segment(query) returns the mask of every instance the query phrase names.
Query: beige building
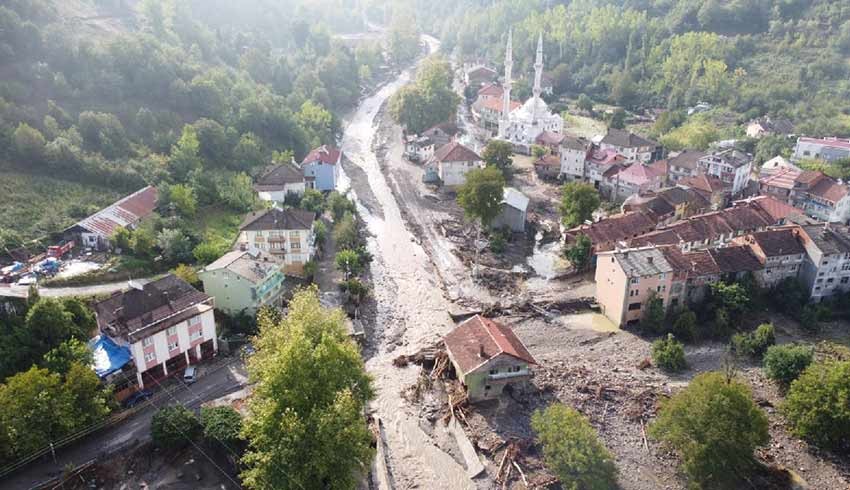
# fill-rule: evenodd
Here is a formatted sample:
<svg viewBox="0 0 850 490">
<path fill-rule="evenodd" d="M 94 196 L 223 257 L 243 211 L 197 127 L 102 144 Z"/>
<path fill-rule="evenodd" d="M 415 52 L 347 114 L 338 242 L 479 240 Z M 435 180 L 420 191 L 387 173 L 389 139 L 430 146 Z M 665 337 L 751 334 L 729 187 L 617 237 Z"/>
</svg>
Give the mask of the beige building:
<svg viewBox="0 0 850 490">
<path fill-rule="evenodd" d="M 597 257 L 596 278 L 596 297 L 604 315 L 617 325 L 636 325 L 641 319 L 649 300 L 654 296 L 661 298 L 666 309 L 668 305 L 668 296 L 671 289 L 674 269 L 658 247 L 643 248 L 599 253 Z"/>
<path fill-rule="evenodd" d="M 269 253 L 284 262 L 284 271 L 288 274 L 299 275 L 303 274 L 304 265 L 313 258 L 315 251 L 315 238 L 314 227 L 316 219 L 316 214 L 306 210 L 274 208 L 250 213 L 242 223 L 238 240 L 238 248 L 245 250 L 256 249 Z"/>
<path fill-rule="evenodd" d="M 756 279 L 760 286 L 767 288 L 773 287 L 786 278 L 797 278 L 807 253 L 800 237 L 801 232 L 798 227 L 791 228 L 777 229 L 754 233 L 734 239 L 733 243 L 748 246 L 763 265 L 763 269 L 755 273 Z"/>
</svg>

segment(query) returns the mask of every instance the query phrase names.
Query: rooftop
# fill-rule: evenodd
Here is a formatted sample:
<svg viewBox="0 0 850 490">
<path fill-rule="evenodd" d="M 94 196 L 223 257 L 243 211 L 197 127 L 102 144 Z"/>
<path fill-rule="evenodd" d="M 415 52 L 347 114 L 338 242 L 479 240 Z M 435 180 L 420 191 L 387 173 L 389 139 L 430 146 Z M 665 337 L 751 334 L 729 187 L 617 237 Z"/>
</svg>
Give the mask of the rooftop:
<svg viewBox="0 0 850 490">
<path fill-rule="evenodd" d="M 558 145 L 565 139 L 565 135 L 558 133 L 552 132 L 547 130 L 542 132 L 535 140 L 535 143 L 545 145 Z"/>
<path fill-rule="evenodd" d="M 513 187 L 506 187 L 503 192 L 503 198 L 502 202 L 512 207 L 523 211 L 527 210 L 530 200 L 528 197 Z"/>
<path fill-rule="evenodd" d="M 603 244 L 615 244 L 654 230 L 656 222 L 646 213 L 636 211 L 611 216 L 590 225 L 582 225 L 569 230 L 567 234 L 574 237 L 581 234 L 587 235 L 595 246 Z"/>
<path fill-rule="evenodd" d="M 246 251 L 233 251 L 229 252 L 204 268 L 202 272 L 209 272 L 224 269 L 226 269 L 240 276 L 249 282 L 255 284 L 259 284 L 269 276 L 280 270 L 282 263 L 275 257 L 265 252 L 258 250 L 250 250 Z"/>
<path fill-rule="evenodd" d="M 842 139 L 834 137 L 815 138 L 809 137 L 800 137 L 797 142 L 801 142 L 837 148 L 850 149 L 850 140 L 846 139 Z"/>
<path fill-rule="evenodd" d="M 750 164 L 753 160 L 751 155 L 734 148 L 728 148 L 723 150 L 715 151 L 705 156 L 700 160 L 710 160 L 719 159 L 730 166 L 737 168 Z"/>
<path fill-rule="evenodd" d="M 608 132 L 603 138 L 601 142 L 604 144 L 608 144 L 614 146 L 628 148 L 635 148 L 653 146 L 658 146 L 658 143 L 647 139 L 628 131 L 613 128 L 609 128 Z"/>
<path fill-rule="evenodd" d="M 507 355 L 530 364 L 537 364 L 534 359 L 523 344 L 509 328 L 496 322 L 481 316 L 477 315 L 460 324 L 443 338 L 449 354 L 464 374 L 469 373 L 481 367 L 491 360 L 503 354 Z"/>
<path fill-rule="evenodd" d="M 291 164 L 282 164 L 273 167 L 257 179 L 254 189 L 257 191 L 270 191 L 281 190 L 285 185 L 290 184 L 302 183 L 305 180 L 303 171 Z"/>
<path fill-rule="evenodd" d="M 141 286 L 132 282 L 129 290 L 113 294 L 107 299 L 94 304 L 99 329 L 110 336 L 122 338 L 131 343 L 139 340 L 194 316 L 211 307 L 208 303 L 212 298 L 172 274 Z"/>
<path fill-rule="evenodd" d="M 488 83 L 478 90 L 477 95 L 482 96 L 501 97 L 504 89 L 499 85 L 495 83 Z"/>
<path fill-rule="evenodd" d="M 578 138 L 568 135 L 564 135 L 559 145 L 563 148 L 579 151 L 587 152 L 590 147 L 590 142 L 583 138 Z"/>
<path fill-rule="evenodd" d="M 149 186 L 127 196 L 77 223 L 68 230 L 78 227 L 104 237 L 110 237 L 117 228 L 132 226 L 151 214 L 156 208 L 158 196 L 157 188 Z"/>
<path fill-rule="evenodd" d="M 453 141 L 437 149 L 434 154 L 434 160 L 440 162 L 454 162 L 477 161 L 481 161 L 482 159 L 477 153 L 456 141 Z"/>
<path fill-rule="evenodd" d="M 833 224 L 815 224 L 811 225 L 803 225 L 801 228 L 816 246 L 826 255 L 850 253 L 850 229 L 845 226 L 840 226 Z"/>
<path fill-rule="evenodd" d="M 669 164 L 681 168 L 696 170 L 698 160 L 706 155 L 705 152 L 695 150 L 685 149 L 675 156 L 669 159 Z"/>
<path fill-rule="evenodd" d="M 662 160 L 651 164 L 646 164 L 638 162 L 630 165 L 618 173 L 619 179 L 625 182 L 635 185 L 644 185 L 652 182 L 664 177 L 667 173 L 667 162 Z"/>
<path fill-rule="evenodd" d="M 667 260 L 661 250 L 657 247 L 642 248 L 613 252 L 613 256 L 629 278 L 657 275 L 663 273 L 673 272 L 673 268 Z"/>
<path fill-rule="evenodd" d="M 796 255 L 805 253 L 805 249 L 799 239 L 795 230 L 789 229 L 777 229 L 753 233 L 749 237 L 762 251 L 766 257 L 773 257 L 789 255 Z"/>
<path fill-rule="evenodd" d="M 760 176 L 759 183 L 760 186 L 767 186 L 790 190 L 794 188 L 796 180 L 800 176 L 801 171 L 797 169 L 788 167 L 779 167 Z"/>
<path fill-rule="evenodd" d="M 316 213 L 304 210 L 287 208 L 287 209 L 272 208 L 268 209 L 249 213 L 244 220 L 240 228 L 241 231 L 285 230 L 310 230 L 316 218 Z"/>
<path fill-rule="evenodd" d="M 314 149 L 302 160 L 302 164 L 308 164 L 317 162 L 321 162 L 325 164 L 335 165 L 339 160 L 341 156 L 341 150 L 331 146 L 325 145 Z"/>
</svg>

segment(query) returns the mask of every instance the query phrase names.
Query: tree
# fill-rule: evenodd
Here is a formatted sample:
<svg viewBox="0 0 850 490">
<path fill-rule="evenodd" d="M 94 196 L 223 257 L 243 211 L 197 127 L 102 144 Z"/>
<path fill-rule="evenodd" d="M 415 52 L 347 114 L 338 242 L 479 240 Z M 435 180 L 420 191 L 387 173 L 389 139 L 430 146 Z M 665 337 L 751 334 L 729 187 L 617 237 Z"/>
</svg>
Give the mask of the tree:
<svg viewBox="0 0 850 490">
<path fill-rule="evenodd" d="M 320 191 L 313 189 L 306 189 L 301 200 L 300 207 L 306 210 L 321 214 L 324 209 L 324 196 Z"/>
<path fill-rule="evenodd" d="M 242 419 L 241 415 L 235 409 L 230 406 L 220 406 L 218 407 L 202 407 L 200 419 L 204 437 L 209 441 L 216 441 L 223 445 L 229 450 L 241 442 Z"/>
<path fill-rule="evenodd" d="M 338 252 L 335 257 L 335 262 L 338 269 L 344 273 L 346 280 L 353 276 L 359 275 L 360 272 L 362 272 L 363 264 L 361 264 L 359 255 L 353 250 L 345 249 Z"/>
<path fill-rule="evenodd" d="M 666 313 L 662 299 L 653 291 L 646 302 L 646 309 L 641 320 L 641 327 L 648 332 L 659 333 L 663 330 Z"/>
<path fill-rule="evenodd" d="M 205 161 L 218 166 L 223 166 L 230 160 L 231 152 L 233 143 L 229 139 L 226 129 L 218 122 L 210 119 L 202 118 L 193 123 L 199 144 L 199 154 Z"/>
<path fill-rule="evenodd" d="M 552 404 L 543 411 L 539 410 L 533 414 L 531 425 L 542 445 L 545 463 L 558 477 L 563 488 L 576 489 L 601 490 L 617 488 L 617 471 L 612 455 L 599 440 L 598 436 L 586 418 L 573 408 L 560 404 Z"/>
<path fill-rule="evenodd" d="M 46 353 L 51 349 L 58 346 L 63 342 L 73 337 L 84 339 L 89 332 L 84 332 L 77 328 L 73 321 L 73 314 L 67 311 L 62 302 L 54 298 L 40 298 L 28 311 L 26 317 L 26 325 L 28 332 L 28 339 L 34 354 L 39 357 Z"/>
<path fill-rule="evenodd" d="M 131 245 L 132 234 L 130 230 L 122 226 L 118 226 L 114 231 L 110 240 L 110 241 L 115 248 L 119 249 L 123 252 L 127 252 L 130 251 Z"/>
<path fill-rule="evenodd" d="M 731 346 L 734 353 L 740 356 L 746 356 L 756 358 L 760 358 L 767 350 L 771 346 L 775 344 L 775 330 L 772 324 L 767 323 L 758 326 L 754 332 L 736 334 L 732 337 Z"/>
<path fill-rule="evenodd" d="M 156 238 L 152 230 L 147 227 L 143 226 L 134 230 L 132 237 L 131 244 L 134 256 L 141 258 L 148 258 L 152 256 L 156 242 Z"/>
<path fill-rule="evenodd" d="M 681 339 L 687 342 L 695 339 L 696 335 L 697 317 L 695 313 L 689 309 L 686 308 L 679 312 L 673 324 L 672 331 L 676 338 Z"/>
<path fill-rule="evenodd" d="M 573 243 L 565 249 L 564 254 L 565 256 L 576 270 L 581 271 L 585 269 L 590 263 L 592 243 L 589 237 L 583 234 L 578 234 Z"/>
<path fill-rule="evenodd" d="M 190 261 L 193 256 L 192 244 L 189 239 L 181 229 L 163 228 L 157 236 L 157 246 L 161 251 L 163 257 L 168 264 L 176 264 Z"/>
<path fill-rule="evenodd" d="M 17 127 L 13 134 L 14 147 L 17 156 L 25 163 L 41 163 L 44 157 L 45 147 L 46 141 L 40 131 L 24 123 L 20 123 Z"/>
<path fill-rule="evenodd" d="M 239 141 L 233 151 L 233 167 L 236 169 L 249 170 L 261 166 L 265 162 L 264 150 L 261 142 L 257 136 L 252 133 L 246 133 L 241 135 Z"/>
<path fill-rule="evenodd" d="M 340 220 L 334 224 L 333 233 L 333 238 L 337 249 L 353 249 L 356 247 L 358 240 L 356 223 L 352 214 L 348 213 Z"/>
<path fill-rule="evenodd" d="M 245 420 L 243 434 L 249 442 L 249 448 L 243 460 L 247 469 L 241 474 L 245 487 L 252 489 L 265 489 L 320 486 L 331 489 L 352 488 L 373 459 L 372 437 L 363 414 L 364 405 L 374 396 L 371 381 L 357 347 L 348 336 L 344 327 L 344 313 L 340 310 L 324 310 L 320 305 L 317 288 L 313 287 L 295 293 L 285 318 L 277 322 L 265 315 L 259 319 L 259 333 L 255 342 L 258 351 L 248 360 L 248 370 L 255 387 L 253 395 L 248 403 L 249 416 Z"/>
<path fill-rule="evenodd" d="M 193 189 L 187 185 L 181 184 L 174 184 L 167 186 L 164 190 L 161 204 L 162 208 L 170 210 L 185 218 L 190 218 L 195 215 L 197 208 L 197 199 Z"/>
<path fill-rule="evenodd" d="M 657 419 L 649 428 L 649 435 L 661 441 L 678 453 L 682 461 L 682 469 L 694 483 L 705 487 L 732 486 L 756 465 L 753 454 L 756 447 L 767 444 L 769 439 L 767 418 L 752 400 L 751 392 L 746 385 L 719 372 L 710 372 L 697 375 L 686 388 L 662 404 Z"/>
<path fill-rule="evenodd" d="M 593 102 L 590 97 L 585 94 L 581 94 L 577 100 L 577 106 L 579 110 L 584 111 L 588 113 L 593 113 Z"/>
<path fill-rule="evenodd" d="M 794 434 L 810 441 L 824 448 L 835 450 L 845 447 L 850 443 L 850 387 L 850 361 L 826 361 L 812 364 L 795 380 L 791 383 L 785 402 L 781 408 L 783 413 L 790 423 Z"/>
<path fill-rule="evenodd" d="M 243 172 L 232 176 L 218 186 L 218 192 L 222 200 L 231 208 L 237 211 L 245 212 L 251 210 L 255 201 L 255 196 L 252 178 Z"/>
<path fill-rule="evenodd" d="M 155 412 L 151 420 L 151 436 L 154 443 L 159 447 L 168 450 L 181 448 L 198 438 L 202 432 L 201 424 L 193 412 L 181 405 L 174 405 L 161 408 Z"/>
<path fill-rule="evenodd" d="M 592 185 L 578 182 L 571 182 L 564 185 L 561 192 L 561 202 L 559 208 L 563 225 L 567 228 L 571 228 L 579 225 L 592 218 L 592 213 L 600 206 L 600 200 L 598 192 Z"/>
<path fill-rule="evenodd" d="M 621 109 L 615 109 L 611 114 L 606 117 L 609 129 L 625 129 L 626 112 Z"/>
<path fill-rule="evenodd" d="M 677 341 L 672 334 L 668 334 L 666 338 L 657 340 L 652 345 L 652 359 L 654 364 L 666 371 L 677 372 L 684 370 L 687 366 L 683 344 Z"/>
<path fill-rule="evenodd" d="M 508 178 L 511 172 L 513 164 L 513 145 L 509 142 L 495 139 L 491 139 L 487 144 L 481 155 L 484 161 L 488 167 L 494 167 L 500 170 L 505 178 Z"/>
<path fill-rule="evenodd" d="M 327 227 L 324 221 L 318 220 L 314 224 L 313 228 L 315 243 L 320 250 L 324 247 L 324 243 L 328 232 Z"/>
<path fill-rule="evenodd" d="M 347 213 L 356 214 L 356 207 L 353 201 L 336 191 L 331 191 L 326 198 L 326 206 L 331 211 L 334 220 L 338 220 L 343 217 Z"/>
<path fill-rule="evenodd" d="M 179 264 L 170 272 L 182 280 L 194 286 L 200 285 L 200 280 L 196 270 L 191 266 L 184 264 Z"/>
<path fill-rule="evenodd" d="M 200 243 L 193 249 L 193 255 L 199 264 L 206 265 L 215 261 L 227 251 L 227 244 L 208 240 Z"/>
<path fill-rule="evenodd" d="M 535 159 L 539 159 L 545 156 L 548 152 L 547 148 L 539 145 L 532 145 L 532 155 Z"/>
<path fill-rule="evenodd" d="M 179 181 L 185 181 L 192 171 L 202 168 L 202 163 L 200 155 L 200 147 L 195 128 L 187 124 L 183 129 L 181 137 L 176 144 L 172 146 L 169 161 L 169 170 L 173 178 Z"/>
<path fill-rule="evenodd" d="M 504 175 L 495 167 L 488 167 L 483 169 L 473 169 L 466 174 L 466 182 L 458 188 L 457 199 L 465 214 L 468 218 L 477 219 L 483 227 L 488 227 L 500 212 L 505 183 Z"/>
<path fill-rule="evenodd" d="M 813 350 L 811 347 L 797 344 L 786 344 L 769 346 L 763 358 L 763 364 L 766 376 L 771 379 L 778 382 L 784 386 L 788 386 L 813 362 Z"/>
<path fill-rule="evenodd" d="M 70 338 L 49 351 L 44 356 L 42 362 L 42 366 L 52 372 L 62 375 L 68 372 L 74 363 L 84 366 L 90 366 L 93 362 L 92 352 L 85 343 L 75 338 Z"/>
</svg>

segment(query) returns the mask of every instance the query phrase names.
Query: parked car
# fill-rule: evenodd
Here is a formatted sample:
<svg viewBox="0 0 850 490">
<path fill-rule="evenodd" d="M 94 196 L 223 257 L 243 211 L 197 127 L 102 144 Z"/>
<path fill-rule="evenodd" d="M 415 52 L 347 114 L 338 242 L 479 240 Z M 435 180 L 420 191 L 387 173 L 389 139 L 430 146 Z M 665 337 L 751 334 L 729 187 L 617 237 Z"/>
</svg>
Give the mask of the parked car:
<svg viewBox="0 0 850 490">
<path fill-rule="evenodd" d="M 152 392 L 148 390 L 141 390 L 136 392 L 123 401 L 123 406 L 126 408 L 132 408 L 137 405 L 149 399 L 153 396 Z"/>
<path fill-rule="evenodd" d="M 184 383 L 189 384 L 193 384 L 196 380 L 196 366 L 188 366 L 184 372 L 183 379 Z"/>
</svg>

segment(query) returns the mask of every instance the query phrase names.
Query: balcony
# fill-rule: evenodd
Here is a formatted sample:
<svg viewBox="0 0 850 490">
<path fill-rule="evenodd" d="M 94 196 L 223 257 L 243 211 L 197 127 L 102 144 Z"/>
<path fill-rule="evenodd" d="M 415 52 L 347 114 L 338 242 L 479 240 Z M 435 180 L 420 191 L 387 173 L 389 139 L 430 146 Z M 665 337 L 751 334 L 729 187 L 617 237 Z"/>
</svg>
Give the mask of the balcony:
<svg viewBox="0 0 850 490">
<path fill-rule="evenodd" d="M 489 380 L 497 380 L 513 378 L 531 375 L 527 368 L 519 371 L 505 372 L 499 372 L 495 374 L 489 374 L 488 377 Z"/>
</svg>

